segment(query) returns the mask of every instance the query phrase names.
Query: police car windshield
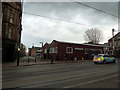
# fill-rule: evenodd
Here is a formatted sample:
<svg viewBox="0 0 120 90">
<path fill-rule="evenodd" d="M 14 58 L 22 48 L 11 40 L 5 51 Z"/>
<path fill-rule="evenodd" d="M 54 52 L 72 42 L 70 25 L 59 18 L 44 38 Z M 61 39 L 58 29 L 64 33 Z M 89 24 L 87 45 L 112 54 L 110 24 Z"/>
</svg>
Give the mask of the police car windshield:
<svg viewBox="0 0 120 90">
<path fill-rule="evenodd" d="M 109 55 L 105 55 L 102 57 L 109 57 Z"/>
<path fill-rule="evenodd" d="M 95 56 L 99 57 L 109 57 L 109 55 L 101 54 L 99 54 Z"/>
</svg>

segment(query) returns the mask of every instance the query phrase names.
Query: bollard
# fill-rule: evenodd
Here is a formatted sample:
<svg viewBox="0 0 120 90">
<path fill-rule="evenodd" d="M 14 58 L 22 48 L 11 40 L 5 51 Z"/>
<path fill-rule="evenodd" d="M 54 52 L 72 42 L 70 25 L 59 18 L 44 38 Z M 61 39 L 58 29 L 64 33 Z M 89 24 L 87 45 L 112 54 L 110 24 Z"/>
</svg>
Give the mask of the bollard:
<svg viewBox="0 0 120 90">
<path fill-rule="evenodd" d="M 77 60 L 76 56 L 74 59 Z"/>
<path fill-rule="evenodd" d="M 81 59 L 84 60 L 84 58 Z"/>
<path fill-rule="evenodd" d="M 53 57 L 51 60 L 51 64 L 53 64 Z"/>
<path fill-rule="evenodd" d="M 17 66 L 19 66 L 19 62 L 20 54 L 19 56 L 20 52 L 18 50 L 18 55 L 17 62 Z"/>
<path fill-rule="evenodd" d="M 28 64 L 29 62 L 29 56 L 28 58 Z"/>
<path fill-rule="evenodd" d="M 36 56 L 35 58 L 35 63 L 36 61 Z"/>
</svg>

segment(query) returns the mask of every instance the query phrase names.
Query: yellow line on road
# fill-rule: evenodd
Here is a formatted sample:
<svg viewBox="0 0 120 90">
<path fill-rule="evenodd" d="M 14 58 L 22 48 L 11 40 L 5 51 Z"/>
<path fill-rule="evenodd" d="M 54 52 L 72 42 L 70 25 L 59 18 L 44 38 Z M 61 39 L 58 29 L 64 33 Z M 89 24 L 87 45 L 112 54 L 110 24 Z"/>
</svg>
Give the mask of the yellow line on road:
<svg viewBox="0 0 120 90">
<path fill-rule="evenodd" d="M 114 77 L 118 77 L 118 75 L 114 75 L 112 76 L 111 76 L 99 79 L 90 81 L 85 82 L 74 85 L 66 86 L 62 88 L 74 88 L 78 86 L 88 84 L 99 81 L 109 79 Z"/>
</svg>

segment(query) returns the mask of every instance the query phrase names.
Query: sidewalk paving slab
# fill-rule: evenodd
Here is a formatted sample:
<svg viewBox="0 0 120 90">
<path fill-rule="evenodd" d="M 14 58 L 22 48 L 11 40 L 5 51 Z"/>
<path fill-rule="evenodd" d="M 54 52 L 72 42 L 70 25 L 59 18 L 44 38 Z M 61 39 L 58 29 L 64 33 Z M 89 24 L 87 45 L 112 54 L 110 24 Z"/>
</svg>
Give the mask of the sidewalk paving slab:
<svg viewBox="0 0 120 90">
<path fill-rule="evenodd" d="M 41 61 L 37 62 L 28 62 L 30 63 L 26 62 L 21 62 L 20 61 L 19 66 L 25 66 L 36 65 L 40 65 L 51 64 L 51 61 Z M 83 62 L 90 61 L 92 60 L 77 60 L 73 61 L 69 60 L 71 61 L 54 61 L 53 64 L 57 64 L 68 63 L 78 63 Z M 13 62 L 7 62 L 2 64 L 3 69 L 4 68 L 11 67 L 17 67 L 17 61 Z"/>
</svg>

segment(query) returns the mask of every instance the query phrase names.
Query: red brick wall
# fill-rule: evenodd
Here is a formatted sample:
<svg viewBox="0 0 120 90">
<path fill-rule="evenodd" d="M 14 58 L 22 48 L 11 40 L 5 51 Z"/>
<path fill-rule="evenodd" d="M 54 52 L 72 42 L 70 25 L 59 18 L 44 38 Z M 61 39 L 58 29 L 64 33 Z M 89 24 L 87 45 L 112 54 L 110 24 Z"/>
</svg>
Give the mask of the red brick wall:
<svg viewBox="0 0 120 90">
<path fill-rule="evenodd" d="M 28 51 L 28 55 L 31 56 L 31 48 L 29 48 Z"/>
<path fill-rule="evenodd" d="M 75 58 L 80 59 L 82 59 L 82 57 L 85 58 L 85 55 L 84 50 L 75 50 L 75 48 L 83 48 L 81 46 L 73 44 L 59 44 L 59 53 L 58 51 L 59 60 L 64 60 L 65 59 L 65 55 L 67 55 L 67 58 L 71 60 Z M 68 47 L 72 47 L 73 49 L 73 53 L 66 53 L 66 48 Z"/>
<path fill-rule="evenodd" d="M 76 58 L 80 60 L 83 58 L 83 59 L 87 59 L 88 58 L 88 54 L 85 53 L 85 48 L 96 49 L 102 49 L 103 52 L 103 48 L 98 46 L 94 46 L 79 44 L 65 43 L 63 43 L 55 41 L 54 41 L 49 45 L 45 46 L 44 49 L 48 48 L 49 49 L 55 47 L 59 48 L 58 49 L 58 53 L 49 53 L 49 56 L 51 56 L 55 59 L 60 60 L 65 60 L 65 55 L 67 55 L 68 60 L 71 60 Z M 73 49 L 73 53 L 66 53 L 66 48 L 68 47 L 72 47 Z M 83 50 L 75 50 L 75 48 L 83 48 Z"/>
<path fill-rule="evenodd" d="M 2 4 L 2 8 L 3 16 L 3 20 L 2 24 L 3 22 L 2 27 L 2 37 L 4 38 L 8 38 L 8 29 L 11 28 L 13 29 L 13 34 L 12 38 L 9 38 L 18 42 L 19 42 L 20 38 L 20 36 L 21 36 L 19 32 L 21 32 L 21 20 L 20 22 L 21 18 L 20 20 L 21 15 L 20 17 L 21 10 L 20 12 L 21 8 L 19 4 L 18 6 L 18 4 L 14 2 L 15 3 L 11 2 L 5 2 L 3 3 Z M 14 13 L 15 15 L 13 22 L 14 23 L 10 23 L 8 13 Z"/>
<path fill-rule="evenodd" d="M 35 56 L 36 55 L 36 51 L 35 48 L 32 48 L 31 51 L 31 56 Z"/>
</svg>

